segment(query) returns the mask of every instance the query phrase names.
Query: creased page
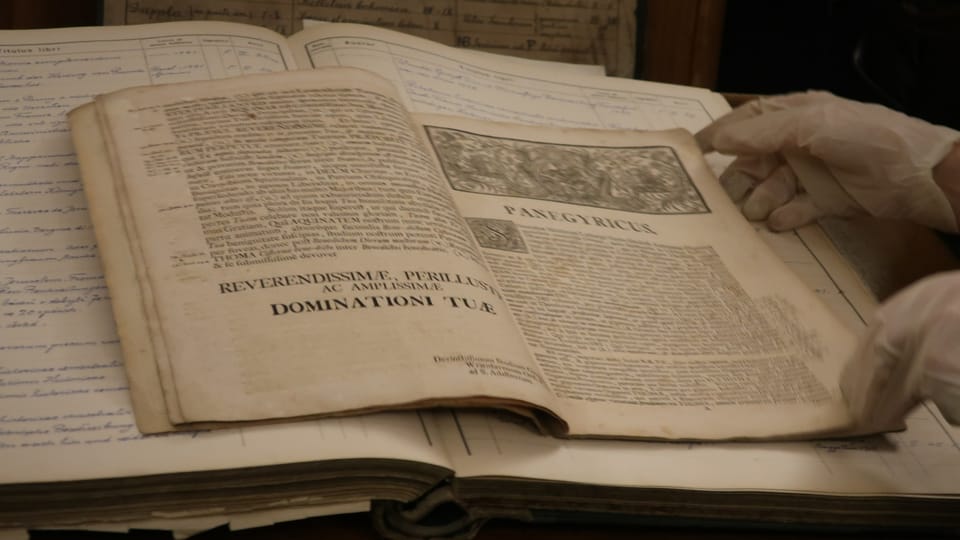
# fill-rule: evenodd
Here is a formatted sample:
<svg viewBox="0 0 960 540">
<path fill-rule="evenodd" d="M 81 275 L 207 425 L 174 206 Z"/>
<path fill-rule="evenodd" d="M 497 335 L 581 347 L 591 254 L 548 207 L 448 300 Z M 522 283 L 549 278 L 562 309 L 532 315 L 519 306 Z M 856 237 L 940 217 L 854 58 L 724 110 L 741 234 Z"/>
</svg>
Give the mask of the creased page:
<svg viewBox="0 0 960 540">
<path fill-rule="evenodd" d="M 136 85 L 281 70 L 292 64 L 281 37 L 259 28 L 220 24 L 185 23 L 156 26 L 0 32 L 0 285 L 0 475 L 3 494 L 16 493 L 16 484 L 133 476 L 299 462 L 330 458 L 397 458 L 445 465 L 443 449 L 435 446 L 416 414 L 403 414 L 146 438 L 136 429 L 108 294 L 68 129 L 66 113 L 97 94 Z M 12 508 L 0 506 L 3 524 L 10 524 Z"/>
<path fill-rule="evenodd" d="M 423 122 L 463 215 L 467 218 L 552 390 L 562 401 L 572 435 L 713 439 L 799 436 L 847 427 L 849 421 L 837 383 L 838 374 L 855 345 L 854 336 L 800 280 L 755 235 L 719 187 L 688 132 L 607 132 L 591 130 L 546 130 L 509 125 L 443 125 L 444 118 L 424 117 Z"/>
<path fill-rule="evenodd" d="M 493 285 L 467 227 L 457 214 L 428 150 L 385 79 L 358 70 L 333 69 L 187 86 L 149 87 L 112 94 L 97 101 L 118 155 L 123 197 L 144 262 L 145 274 L 156 307 L 160 339 L 168 354 L 170 375 L 184 423 L 294 417 L 459 401 L 465 404 L 485 404 L 490 397 L 549 406 L 549 394 L 529 364 L 529 356 L 498 289 Z M 483 377 L 471 367 L 475 360 L 494 362 L 502 377 Z"/>
<path fill-rule="evenodd" d="M 166 352 L 161 343 L 152 340 L 156 318 L 146 315 L 155 311 L 151 294 L 138 294 L 145 287 L 143 263 L 132 244 L 135 237 L 125 224 L 119 204 L 109 144 L 101 128 L 95 103 L 90 102 L 69 112 L 68 116 L 74 148 L 78 156 L 85 197 L 97 203 L 87 207 L 97 243 L 97 249 L 111 295 L 111 304 L 116 331 L 121 338 L 124 369 L 138 428 L 143 433 L 170 431 L 174 429 L 167 413 L 167 406 L 180 410 L 174 395 L 164 395 L 161 377 L 169 377 L 169 370 L 157 367 L 161 361 L 166 368 Z"/>
</svg>

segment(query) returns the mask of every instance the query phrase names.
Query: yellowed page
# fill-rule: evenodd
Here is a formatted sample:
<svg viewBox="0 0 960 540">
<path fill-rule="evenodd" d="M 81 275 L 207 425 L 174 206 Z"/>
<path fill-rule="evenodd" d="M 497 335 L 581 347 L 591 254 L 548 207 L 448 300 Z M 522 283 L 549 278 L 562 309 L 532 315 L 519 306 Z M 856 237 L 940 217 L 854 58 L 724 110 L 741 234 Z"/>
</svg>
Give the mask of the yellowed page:
<svg viewBox="0 0 960 540">
<path fill-rule="evenodd" d="M 581 64 L 524 58 L 472 49 L 457 48 L 458 54 L 463 54 L 467 57 L 485 58 L 487 62 L 504 63 L 510 64 L 517 69 L 532 69 L 536 71 L 548 71 L 560 76 L 570 77 L 593 76 L 606 76 L 605 66 L 598 64 Z M 303 19 L 304 29 L 320 26 L 329 26 L 333 25 L 340 26 L 357 27 L 357 25 L 348 23 L 333 23 L 321 20 Z M 388 34 L 392 31 L 378 29 L 378 33 Z M 439 48 L 448 48 L 440 44 Z M 370 30 L 374 27 L 366 27 Z"/>
<path fill-rule="evenodd" d="M 512 125 L 490 126 L 449 122 L 443 117 L 422 117 L 461 211 L 473 230 L 548 383 L 563 404 L 562 413 L 574 435 L 710 439 L 796 436 L 845 428 L 849 422 L 837 381 L 842 367 L 855 345 L 855 336 L 754 234 L 717 184 L 689 133 L 679 130 L 657 133 L 542 130 Z"/>
<path fill-rule="evenodd" d="M 694 131 L 731 109 L 720 94 L 701 88 L 619 78 L 583 75 L 571 77 L 568 71 L 499 59 L 491 55 L 479 55 L 419 38 L 368 26 L 349 24 L 314 25 L 291 37 L 289 43 L 301 67 L 345 66 L 365 69 L 387 78 L 397 87 L 408 109 L 415 112 L 451 114 L 475 118 L 539 125 L 617 129 L 667 129 L 680 127 Z"/>
<path fill-rule="evenodd" d="M 495 416 L 451 411 L 440 417 L 446 441 L 461 478 L 482 477 L 519 478 L 608 486 L 718 491 L 736 494 L 741 491 L 830 495 L 839 497 L 876 496 L 935 497 L 960 495 L 960 454 L 956 439 L 927 408 L 922 408 L 907 417 L 907 431 L 852 439 L 779 442 L 666 443 L 633 441 L 565 440 L 541 436 Z M 842 508 L 842 498 L 834 503 Z"/>
<path fill-rule="evenodd" d="M 474 398 L 502 398 L 549 407 L 549 394 L 530 365 L 527 351 L 464 223 L 454 209 L 428 152 L 384 79 L 357 70 L 325 70 L 185 87 L 151 87 L 112 94 L 98 101 L 115 145 L 130 230 L 136 230 L 150 291 L 157 308 L 159 336 L 168 352 L 174 390 L 185 422 L 253 420 L 430 404 Z M 472 367 L 479 362 L 493 362 L 495 374 Z"/>
<path fill-rule="evenodd" d="M 165 350 L 160 342 L 153 342 L 149 325 L 157 319 L 146 314 L 156 311 L 149 294 L 140 295 L 144 270 L 142 260 L 134 260 L 135 252 L 129 245 L 133 241 L 121 214 L 108 146 L 101 130 L 95 106 L 92 102 L 70 111 L 69 116 L 75 151 L 78 155 L 86 199 L 100 201 L 90 208 L 90 217 L 94 227 L 100 258 L 104 266 L 116 269 L 105 276 L 114 299 L 111 303 L 124 357 L 125 372 L 137 418 L 138 429 L 145 433 L 174 430 L 166 411 L 168 407 L 180 411 L 174 395 L 164 396 L 160 377 L 170 377 Z M 163 361 L 164 370 L 157 365 Z"/>
<path fill-rule="evenodd" d="M 878 305 L 875 295 L 859 276 L 851 263 L 842 256 L 821 227 L 817 223 L 786 233 L 773 233 L 762 223 L 756 223 L 755 228 L 759 237 L 773 249 L 779 257 L 812 291 L 816 293 L 849 328 L 859 332 Z"/>
<path fill-rule="evenodd" d="M 517 3 L 493 0 L 379 0 L 375 2 L 352 0 L 305 2 L 289 0 L 104 0 L 104 23 L 110 25 L 182 20 L 217 20 L 260 25 L 285 34 L 292 34 L 301 30 L 308 20 L 373 25 L 451 46 L 534 59 L 568 63 L 604 65 L 608 75 L 633 77 L 637 42 L 636 23 L 637 0 L 616 0 L 600 2 L 553 2 L 538 0 Z"/>
<path fill-rule="evenodd" d="M 102 0 L 103 21 L 104 25 L 130 25 L 163 22 L 184 21 L 216 21 L 260 26 L 287 36 L 300 28 L 300 18 L 294 18 L 294 0 L 108 0 Z"/>
<path fill-rule="evenodd" d="M 262 29 L 217 23 L 179 23 L 156 26 L 0 32 L 0 131 L 4 132 L 0 162 L 0 231 L 0 381 L 0 476 L 4 485 L 139 476 L 348 458 L 400 459 L 448 466 L 444 453 L 414 413 L 144 438 L 137 430 L 108 295 L 65 114 L 100 93 L 153 82 L 215 77 L 283 69 L 292 62 L 281 38 Z M 288 499 L 257 503 L 278 508 L 297 503 Z M 355 496 L 357 501 L 377 496 L 376 490 Z"/>
</svg>

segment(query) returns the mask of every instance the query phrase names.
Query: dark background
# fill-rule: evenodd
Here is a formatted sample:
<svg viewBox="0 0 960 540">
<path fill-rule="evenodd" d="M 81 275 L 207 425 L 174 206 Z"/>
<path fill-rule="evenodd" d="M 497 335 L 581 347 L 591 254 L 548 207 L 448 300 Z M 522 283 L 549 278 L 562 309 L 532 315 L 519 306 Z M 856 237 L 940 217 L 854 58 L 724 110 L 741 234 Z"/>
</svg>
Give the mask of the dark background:
<svg viewBox="0 0 960 540">
<path fill-rule="evenodd" d="M 828 90 L 845 97 L 879 103 L 934 122 L 960 128 L 960 108 L 957 104 L 960 70 L 960 1 L 950 0 L 728 0 L 715 91 L 772 94 L 816 88 Z"/>
</svg>

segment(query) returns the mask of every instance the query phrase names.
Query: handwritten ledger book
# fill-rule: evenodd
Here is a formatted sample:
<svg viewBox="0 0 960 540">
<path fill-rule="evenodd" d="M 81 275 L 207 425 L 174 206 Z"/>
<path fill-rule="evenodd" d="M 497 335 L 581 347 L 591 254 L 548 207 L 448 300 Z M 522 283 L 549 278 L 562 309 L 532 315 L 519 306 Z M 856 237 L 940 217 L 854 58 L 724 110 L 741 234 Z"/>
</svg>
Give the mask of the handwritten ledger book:
<svg viewBox="0 0 960 540">
<path fill-rule="evenodd" d="M 638 17 L 636 0 L 568 1 L 526 0 L 522 2 L 504 2 L 500 0 L 336 0 L 232 0 L 227 4 L 217 0 L 103 0 L 103 21 L 105 25 L 136 24 L 189 20 L 210 20 L 258 25 L 290 36 L 312 22 L 356 23 L 376 26 L 427 39 L 433 42 L 489 53 L 507 54 L 532 59 L 600 66 L 600 73 L 629 77 L 634 75 L 637 35 L 636 21 Z"/>
<path fill-rule="evenodd" d="M 821 524 L 881 524 L 936 528 L 955 527 L 959 454 L 935 410 L 923 408 L 910 418 L 906 432 L 840 441 L 688 444 L 630 441 L 561 439 L 541 436 L 506 416 L 480 411 L 397 412 L 230 429 L 143 436 L 136 427 L 118 339 L 65 114 L 99 94 L 133 86 L 334 65 L 361 67 L 391 80 L 405 109 L 532 124 L 623 129 L 697 128 L 726 110 L 717 96 L 701 90 L 590 77 L 558 76 L 511 62 L 497 63 L 387 32 L 346 25 L 313 29 L 289 41 L 265 31 L 237 25 L 175 23 L 138 27 L 0 33 L 2 129 L 2 293 L 0 356 L 0 526 L 10 528 L 48 526 L 181 526 L 185 523 L 254 523 L 302 513 L 312 515 L 369 507 L 372 501 L 411 502 L 429 492 L 452 495 L 467 508 L 508 511 L 493 504 L 493 492 L 518 518 L 564 508 L 640 514 L 668 505 L 671 516 Z M 496 140 L 532 138 L 434 124 L 454 137 L 465 132 L 476 139 L 458 143 L 462 149 Z M 862 312 L 854 285 L 828 296 Z M 532 212 L 524 228 L 535 235 L 557 234 Z M 394 526 L 405 514 L 378 502 Z M 532 197 L 514 211 L 541 209 Z M 812 246 L 816 232 L 803 232 L 800 239 Z M 596 245 L 582 244 L 584 251 L 606 248 L 598 239 Z M 568 139 L 536 142 L 574 146 Z M 585 263 L 571 256 L 571 270 Z"/>
</svg>

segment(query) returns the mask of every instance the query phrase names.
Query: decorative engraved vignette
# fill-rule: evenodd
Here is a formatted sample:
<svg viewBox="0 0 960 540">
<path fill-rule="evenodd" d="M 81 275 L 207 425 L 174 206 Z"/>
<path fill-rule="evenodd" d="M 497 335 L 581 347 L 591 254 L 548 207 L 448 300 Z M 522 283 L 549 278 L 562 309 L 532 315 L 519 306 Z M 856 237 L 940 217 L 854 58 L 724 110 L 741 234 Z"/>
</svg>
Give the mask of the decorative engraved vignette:
<svg viewBox="0 0 960 540">
<path fill-rule="evenodd" d="M 465 218 L 468 224 L 481 247 L 521 253 L 529 253 L 519 229 L 514 222 L 507 220 L 480 218 Z"/>
<path fill-rule="evenodd" d="M 518 197 L 647 214 L 679 214 L 708 213 L 709 209 L 684 168 L 673 148 L 668 146 L 622 147 L 584 146 L 544 143 L 482 135 L 453 129 L 427 126 L 427 132 L 449 182 L 454 190 L 472 193 Z"/>
</svg>

